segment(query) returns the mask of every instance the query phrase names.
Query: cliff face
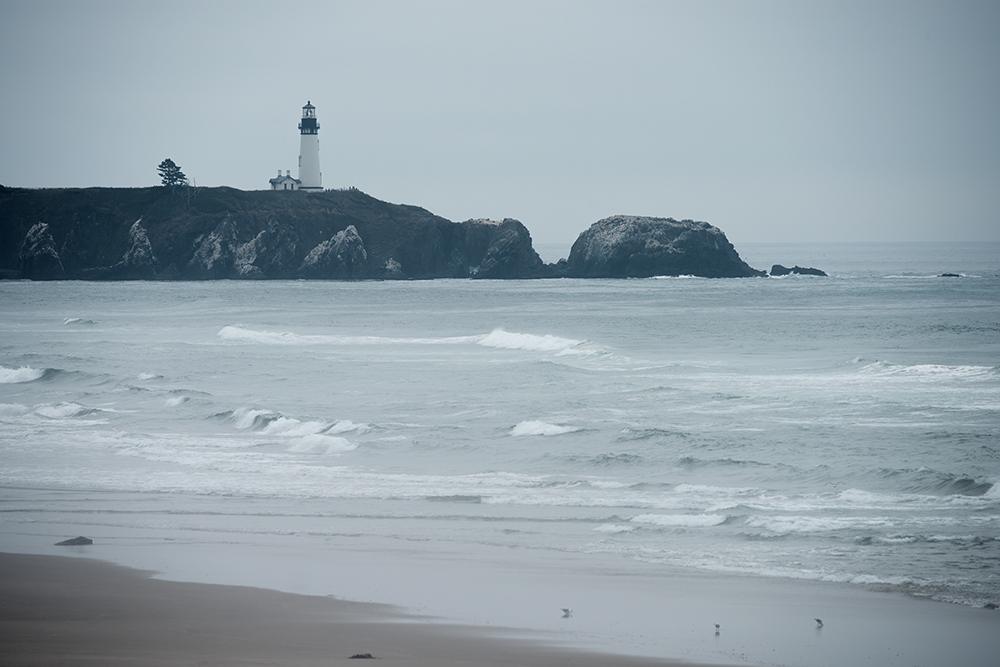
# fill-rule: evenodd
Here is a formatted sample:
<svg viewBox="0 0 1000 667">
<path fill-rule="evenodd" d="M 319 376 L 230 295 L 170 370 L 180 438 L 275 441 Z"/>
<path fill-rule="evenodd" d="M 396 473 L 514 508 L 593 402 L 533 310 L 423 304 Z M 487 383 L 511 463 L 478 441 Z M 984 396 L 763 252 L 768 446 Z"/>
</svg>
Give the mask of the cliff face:
<svg viewBox="0 0 1000 667">
<path fill-rule="evenodd" d="M 279 278 L 362 279 L 417 279 L 446 277 L 523 278 L 540 277 L 545 269 L 532 247 L 528 230 L 517 220 L 451 222 L 416 206 L 393 205 L 355 190 L 314 193 L 234 190 L 230 188 L 55 189 L 31 190 L 0 187 L 0 275 L 35 279 L 272 279 Z"/>
<path fill-rule="evenodd" d="M 690 275 L 713 278 L 722 277 L 755 277 L 767 274 L 752 268 L 743 261 L 721 230 L 707 223 L 688 220 L 679 221 L 669 218 L 626 216 L 613 216 L 597 222 L 580 235 L 572 247 L 564 274 L 573 277 L 585 277 L 642 278 L 656 276 Z"/>
</svg>

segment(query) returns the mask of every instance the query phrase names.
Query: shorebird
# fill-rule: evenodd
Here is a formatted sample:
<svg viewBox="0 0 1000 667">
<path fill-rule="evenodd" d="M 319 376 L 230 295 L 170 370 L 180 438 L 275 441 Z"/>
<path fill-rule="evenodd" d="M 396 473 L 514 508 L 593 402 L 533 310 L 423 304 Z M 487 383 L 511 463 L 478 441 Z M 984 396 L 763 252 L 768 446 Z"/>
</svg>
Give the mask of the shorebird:
<svg viewBox="0 0 1000 667">
<path fill-rule="evenodd" d="M 562 608 L 563 615 L 562 618 L 570 618 L 572 615 L 572 609 L 568 608 Z"/>
<path fill-rule="evenodd" d="M 818 618 L 813 619 L 815 620 L 817 624 L 817 628 L 822 628 L 823 626 L 824 625 L 822 620 Z"/>
<path fill-rule="evenodd" d="M 719 635 L 720 631 L 720 624 L 716 623 L 715 625 L 714 623 L 715 629 L 715 634 L 718 635 Z"/>
</svg>

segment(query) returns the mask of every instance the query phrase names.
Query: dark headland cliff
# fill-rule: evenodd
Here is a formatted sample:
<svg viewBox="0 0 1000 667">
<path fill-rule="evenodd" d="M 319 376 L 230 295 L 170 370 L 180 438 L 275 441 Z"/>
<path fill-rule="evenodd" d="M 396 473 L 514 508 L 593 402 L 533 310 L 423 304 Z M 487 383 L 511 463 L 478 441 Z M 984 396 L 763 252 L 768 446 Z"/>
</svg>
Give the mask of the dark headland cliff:
<svg viewBox="0 0 1000 667">
<path fill-rule="evenodd" d="M 8 278 L 110 280 L 315 279 L 541 278 L 546 277 L 646 277 L 656 275 L 695 275 L 707 277 L 746 277 L 767 275 L 744 264 L 721 230 L 703 222 L 621 216 L 600 220 L 579 236 L 567 260 L 545 265 L 533 248 L 529 231 L 516 219 L 452 222 L 417 206 L 390 204 L 353 189 L 308 193 L 288 191 L 243 191 L 224 187 L 41 189 L 0 188 L 0 276 Z"/>
</svg>

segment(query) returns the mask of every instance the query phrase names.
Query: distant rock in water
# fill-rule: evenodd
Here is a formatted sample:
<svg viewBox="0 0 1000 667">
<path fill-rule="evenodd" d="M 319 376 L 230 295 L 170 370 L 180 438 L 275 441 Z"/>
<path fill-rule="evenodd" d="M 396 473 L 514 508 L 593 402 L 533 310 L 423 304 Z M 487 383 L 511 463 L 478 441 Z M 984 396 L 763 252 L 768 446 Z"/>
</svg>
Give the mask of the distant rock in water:
<svg viewBox="0 0 1000 667">
<path fill-rule="evenodd" d="M 56 543 L 55 546 L 73 546 L 92 545 L 94 540 L 86 537 L 80 536 L 78 537 L 69 539 Z"/>
<path fill-rule="evenodd" d="M 767 274 L 751 267 L 744 262 L 721 230 L 705 222 L 619 215 L 600 220 L 580 235 L 572 247 L 565 269 L 567 276 L 587 278 L 638 278 L 689 275 L 712 278 L 731 277 L 759 277 Z"/>
<path fill-rule="evenodd" d="M 960 274 L 950 273 L 944 273 L 939 275 L 939 277 L 951 277 L 958 278 L 962 276 Z"/>
<path fill-rule="evenodd" d="M 778 264 L 772 266 L 770 273 L 771 276 L 783 276 L 791 274 L 823 276 L 827 276 L 828 274 L 821 270 L 813 268 L 808 268 L 796 266 L 788 268 Z"/>
</svg>

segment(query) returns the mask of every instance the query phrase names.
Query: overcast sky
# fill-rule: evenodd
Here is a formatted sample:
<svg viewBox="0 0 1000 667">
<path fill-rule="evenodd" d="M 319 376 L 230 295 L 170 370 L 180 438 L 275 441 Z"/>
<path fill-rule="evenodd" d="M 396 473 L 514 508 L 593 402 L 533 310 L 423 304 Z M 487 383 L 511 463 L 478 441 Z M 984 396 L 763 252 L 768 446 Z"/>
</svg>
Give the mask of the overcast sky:
<svg viewBox="0 0 1000 667">
<path fill-rule="evenodd" d="M 419 205 L 451 220 L 515 217 L 527 225 L 537 243 L 570 243 L 594 221 L 616 213 L 705 220 L 721 228 L 734 243 L 775 241 L 1000 240 L 1000 1 L 720 2 L 185 2 L 0 1 L 0 184 L 25 187 L 143 186 L 159 184 L 155 166 L 169 156 L 199 185 L 264 190 L 279 168 L 297 172 L 301 107 L 311 99 L 319 116 L 323 186 L 330 188 L 353 186 L 386 201 Z"/>
</svg>

